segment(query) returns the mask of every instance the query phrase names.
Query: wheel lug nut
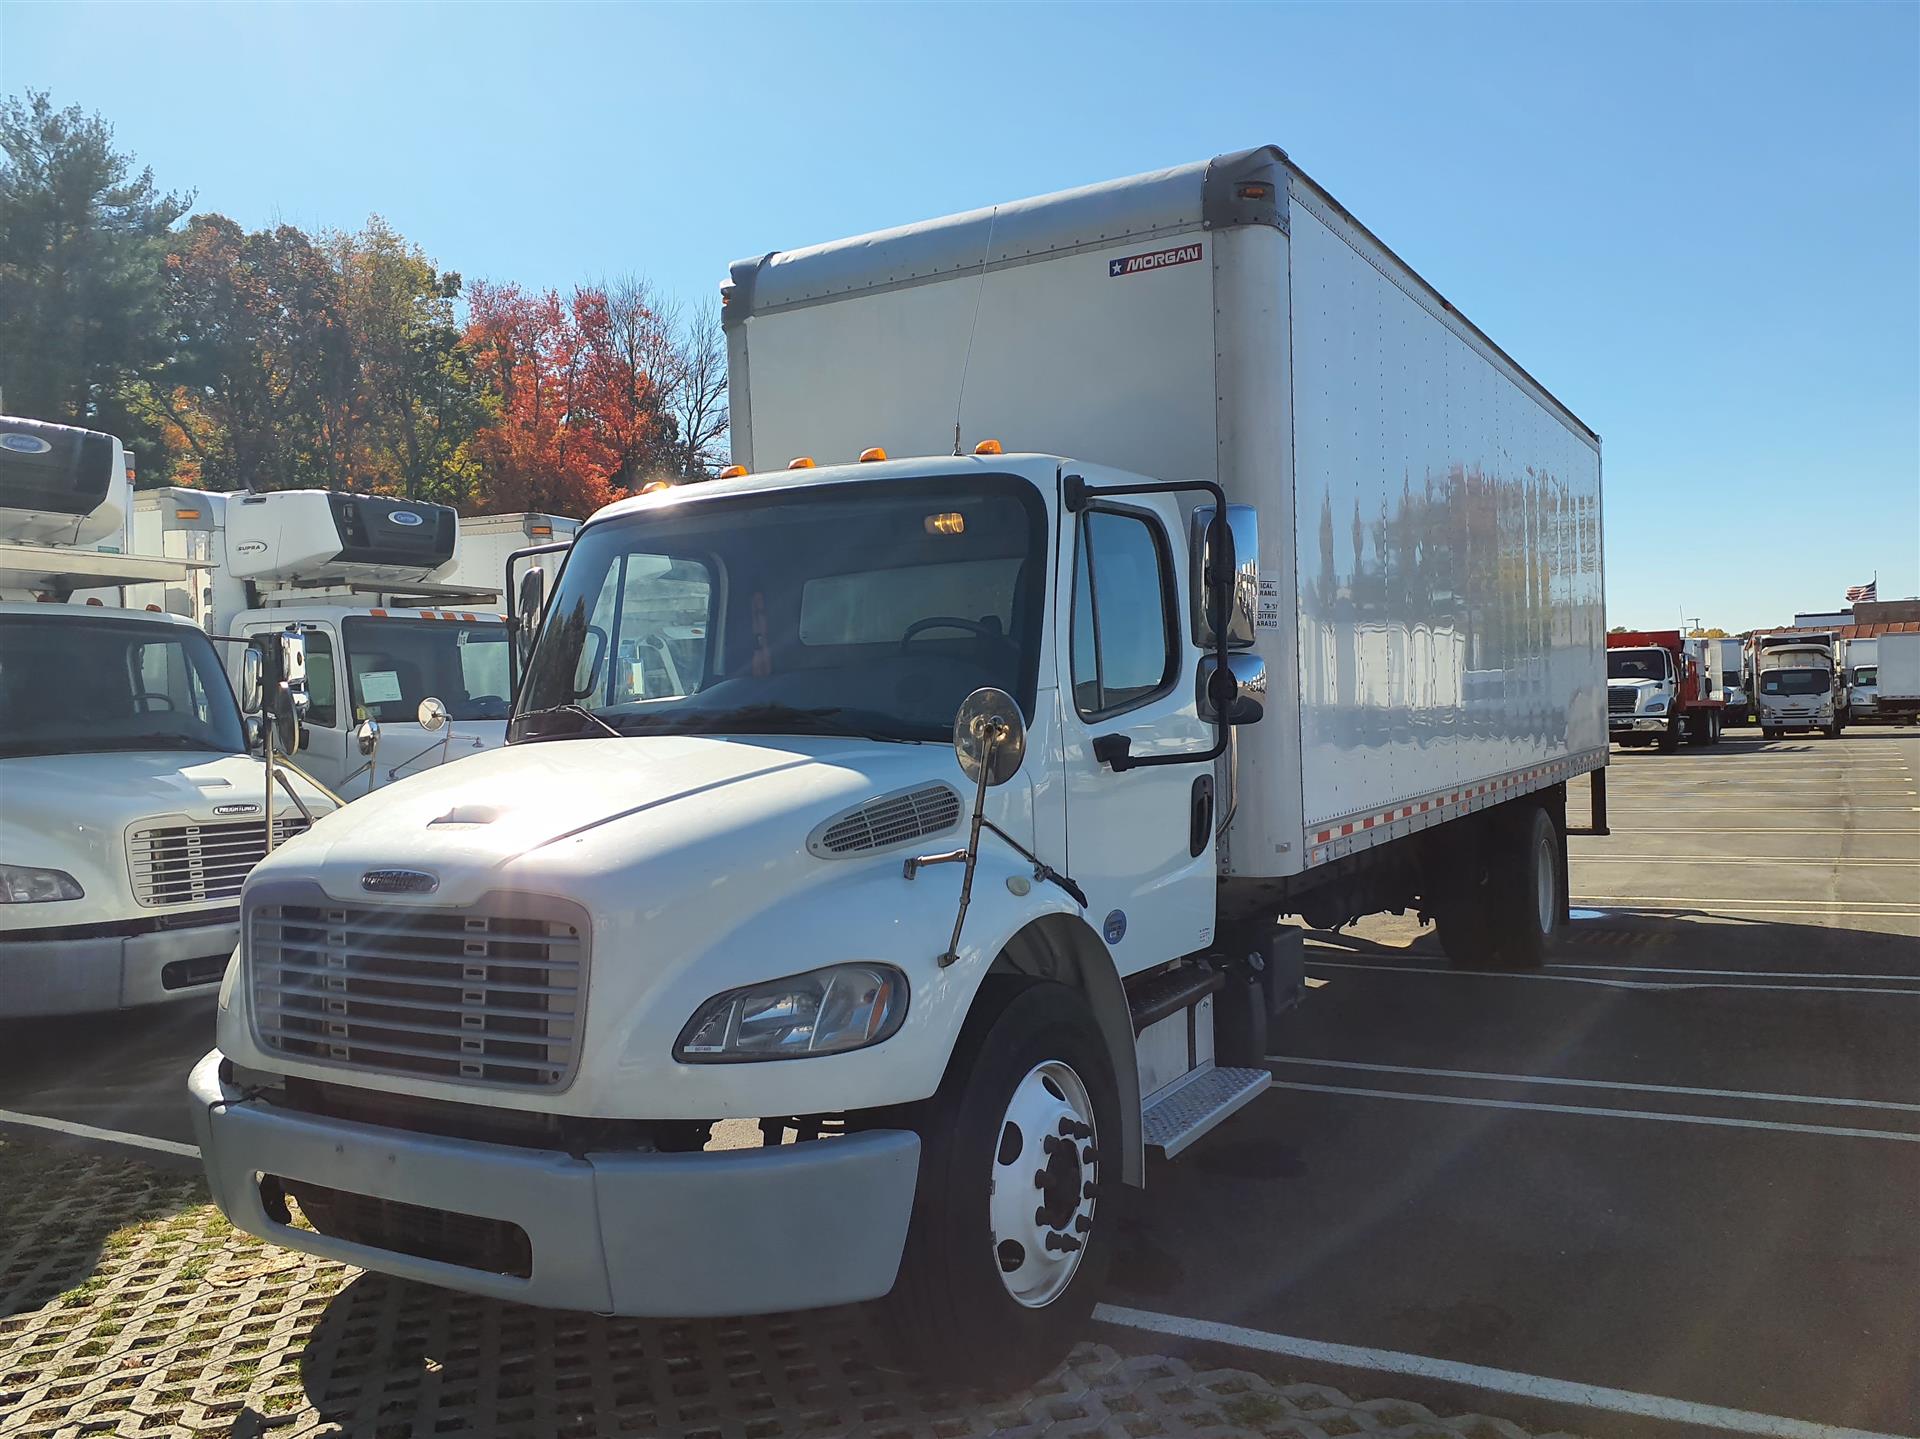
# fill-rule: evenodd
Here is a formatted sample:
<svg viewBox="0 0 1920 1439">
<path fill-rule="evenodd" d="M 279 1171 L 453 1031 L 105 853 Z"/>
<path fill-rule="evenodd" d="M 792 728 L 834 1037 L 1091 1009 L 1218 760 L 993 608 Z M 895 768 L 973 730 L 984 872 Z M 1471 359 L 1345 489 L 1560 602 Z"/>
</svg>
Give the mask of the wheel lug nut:
<svg viewBox="0 0 1920 1439">
<path fill-rule="evenodd" d="M 1045 1245 L 1048 1250 L 1069 1253 L 1078 1251 L 1083 1247 L 1081 1241 L 1070 1235 L 1050 1231 L 1045 1237 Z"/>
<path fill-rule="evenodd" d="M 1083 1148 L 1081 1155 L 1082 1162 L 1090 1165 L 1096 1163 L 1098 1158 L 1096 1147 L 1089 1145 Z"/>
<path fill-rule="evenodd" d="M 1033 1185 L 1036 1189 L 1044 1189 L 1047 1181 L 1047 1171 L 1044 1169 L 1039 1169 L 1034 1172 Z"/>
<path fill-rule="evenodd" d="M 1090 1200 L 1098 1197 L 1098 1186 L 1096 1182 L 1089 1181 L 1084 1184 L 1083 1191 L 1083 1198 Z"/>
<path fill-rule="evenodd" d="M 1076 1217 L 1074 1227 L 1076 1232 L 1082 1234 L 1090 1232 L 1092 1225 L 1090 1218 L 1083 1214 Z"/>
</svg>

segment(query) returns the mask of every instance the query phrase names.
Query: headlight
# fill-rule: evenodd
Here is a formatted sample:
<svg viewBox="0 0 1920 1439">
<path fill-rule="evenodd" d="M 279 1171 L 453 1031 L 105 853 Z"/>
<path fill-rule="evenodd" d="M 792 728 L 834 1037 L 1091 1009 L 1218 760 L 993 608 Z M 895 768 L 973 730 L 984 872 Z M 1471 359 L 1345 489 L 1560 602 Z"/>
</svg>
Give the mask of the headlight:
<svg viewBox="0 0 1920 1439">
<path fill-rule="evenodd" d="M 72 876 L 62 871 L 21 866 L 0 864 L 0 903 L 27 903 L 75 900 L 85 897 L 83 889 Z"/>
<path fill-rule="evenodd" d="M 1655 697 L 1647 702 L 1645 709 L 1646 713 L 1662 713 L 1666 708 L 1667 702 L 1664 697 Z"/>
<path fill-rule="evenodd" d="M 909 1006 L 906 976 L 891 966 L 876 964 L 842 964 L 730 991 L 706 1001 L 684 1028 L 673 1050 L 677 1061 L 692 1063 L 794 1058 L 851 1051 L 884 1041 L 898 1030 Z"/>
</svg>

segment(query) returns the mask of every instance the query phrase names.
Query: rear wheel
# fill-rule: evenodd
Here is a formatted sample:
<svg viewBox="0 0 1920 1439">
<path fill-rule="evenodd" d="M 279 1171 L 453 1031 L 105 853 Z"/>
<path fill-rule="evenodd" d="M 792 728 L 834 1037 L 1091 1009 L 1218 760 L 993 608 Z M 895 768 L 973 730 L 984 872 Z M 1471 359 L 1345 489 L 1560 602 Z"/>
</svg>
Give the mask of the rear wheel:
<svg viewBox="0 0 1920 1439">
<path fill-rule="evenodd" d="M 1104 1041 L 1079 993 L 1056 983 L 982 994 L 938 1092 L 921 1114 L 922 1161 L 907 1243 L 895 1289 L 882 1303 L 899 1356 L 913 1369 L 941 1378 L 1002 1388 L 1030 1383 L 1062 1360 L 1088 1321 L 1106 1267 L 1112 1205 L 1101 1206 L 1103 1170 L 1117 1178 L 1120 1137 L 1117 1087 Z"/>
<path fill-rule="evenodd" d="M 1440 942 L 1454 968 L 1526 969 L 1540 966 L 1559 935 L 1564 917 L 1564 842 L 1549 812 L 1536 804 L 1513 804 L 1493 815 L 1473 856 L 1457 870 L 1446 896 L 1436 906 L 1436 925 Z"/>
</svg>

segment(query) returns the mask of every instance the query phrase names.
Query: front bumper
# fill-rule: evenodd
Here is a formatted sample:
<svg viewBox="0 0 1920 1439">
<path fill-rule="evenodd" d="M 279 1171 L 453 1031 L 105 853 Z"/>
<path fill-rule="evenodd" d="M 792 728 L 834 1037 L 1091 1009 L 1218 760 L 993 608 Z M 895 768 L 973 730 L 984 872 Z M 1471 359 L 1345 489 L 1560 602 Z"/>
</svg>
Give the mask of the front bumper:
<svg viewBox="0 0 1920 1439">
<path fill-rule="evenodd" d="M 1638 716 L 1621 714 L 1609 716 L 1609 733 L 1615 735 L 1625 733 L 1664 733 L 1668 727 L 1667 716 Z"/>
<path fill-rule="evenodd" d="M 196 1133 L 214 1199 L 235 1227 L 286 1247 L 447 1288 L 555 1308 L 644 1317 L 694 1317 L 774 1312 L 863 1301 L 889 1292 L 899 1268 L 917 1179 L 920 1142 L 911 1131 L 876 1131 L 772 1148 L 678 1154 L 619 1152 L 574 1155 L 429 1135 L 307 1115 L 248 1101 L 219 1075 L 223 1056 L 216 1049 L 197 1064 L 188 1081 Z M 530 1274 L 522 1277 L 406 1254 L 292 1228 L 269 1215 L 260 1189 L 263 1175 L 519 1227 L 531 1253 Z"/>
<path fill-rule="evenodd" d="M 227 959 L 239 942 L 237 921 L 130 935 L 15 940 L 0 934 L 0 1018 L 34 1017 L 109 1011 L 215 992 Z"/>
</svg>

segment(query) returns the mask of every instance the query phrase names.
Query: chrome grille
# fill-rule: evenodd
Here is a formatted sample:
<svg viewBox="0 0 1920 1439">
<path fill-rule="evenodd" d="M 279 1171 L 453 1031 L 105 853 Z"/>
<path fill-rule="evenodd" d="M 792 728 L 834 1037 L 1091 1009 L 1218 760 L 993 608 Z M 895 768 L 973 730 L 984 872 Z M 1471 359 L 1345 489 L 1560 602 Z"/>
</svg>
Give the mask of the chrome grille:
<svg viewBox="0 0 1920 1439">
<path fill-rule="evenodd" d="M 1637 690 L 1631 687 L 1611 687 L 1608 692 L 1608 707 L 1610 712 L 1624 712 L 1631 713 L 1636 708 Z"/>
<path fill-rule="evenodd" d="M 841 816 L 829 820 L 817 830 L 809 846 L 817 853 L 843 855 L 881 848 L 944 831 L 959 822 L 962 802 L 956 790 L 945 784 L 937 783 L 876 798 Z"/>
<path fill-rule="evenodd" d="M 139 827 L 129 832 L 128 859 L 135 895 L 141 905 L 156 906 L 231 898 L 239 894 L 246 876 L 266 854 L 264 820 L 252 821 Z M 305 817 L 294 815 L 274 820 L 275 843 L 282 842 L 309 827 Z"/>
<path fill-rule="evenodd" d="M 408 907 L 360 907 L 262 903 L 249 914 L 247 952 L 256 1030 L 264 1047 L 286 1055 L 369 1071 L 536 1089 L 562 1089 L 574 1076 L 584 1009 L 585 947 L 582 926 L 559 919 Z"/>
</svg>

